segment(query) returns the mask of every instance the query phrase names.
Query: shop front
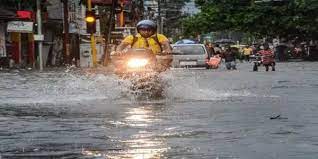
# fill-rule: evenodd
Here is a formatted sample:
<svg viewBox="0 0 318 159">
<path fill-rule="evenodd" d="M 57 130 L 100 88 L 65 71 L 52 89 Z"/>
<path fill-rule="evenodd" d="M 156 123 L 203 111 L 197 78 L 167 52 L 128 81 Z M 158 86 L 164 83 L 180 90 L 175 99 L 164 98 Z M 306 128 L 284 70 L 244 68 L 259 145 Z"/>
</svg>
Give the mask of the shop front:
<svg viewBox="0 0 318 159">
<path fill-rule="evenodd" d="M 22 67 L 34 67 L 35 58 L 34 57 L 34 48 L 33 29 L 33 25 L 34 25 L 32 21 L 22 21 L 16 20 L 14 21 L 9 21 L 7 24 L 7 31 L 10 35 L 10 54 L 9 58 L 14 61 L 15 66 Z"/>
</svg>

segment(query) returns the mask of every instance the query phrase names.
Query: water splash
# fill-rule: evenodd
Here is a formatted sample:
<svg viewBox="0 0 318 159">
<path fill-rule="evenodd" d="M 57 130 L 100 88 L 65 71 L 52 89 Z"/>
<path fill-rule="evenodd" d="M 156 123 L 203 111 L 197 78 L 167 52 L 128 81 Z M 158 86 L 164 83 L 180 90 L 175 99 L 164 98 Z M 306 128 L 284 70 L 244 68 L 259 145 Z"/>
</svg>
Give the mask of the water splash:
<svg viewBox="0 0 318 159">
<path fill-rule="evenodd" d="M 0 86 L 1 103 L 19 104 L 36 103 L 57 103 L 74 102 L 94 100 L 111 100 L 117 98 L 120 93 L 120 88 L 117 87 L 118 85 L 116 78 L 113 76 L 105 75 L 101 74 L 91 75 L 90 76 L 73 73 L 55 72 L 46 72 L 44 73 L 37 73 L 19 74 L 11 75 L 0 80 L 1 83 Z"/>
<path fill-rule="evenodd" d="M 131 74 L 129 75 L 125 78 L 121 78 L 121 82 L 125 85 L 126 89 L 124 89 L 123 93 L 126 93 L 127 96 L 133 97 L 136 99 L 150 100 L 159 99 L 164 97 L 163 91 L 165 88 L 165 84 L 162 80 L 161 76 L 158 73 L 154 72 L 148 72 L 144 74 Z"/>
<path fill-rule="evenodd" d="M 157 96 L 159 92 L 164 99 L 173 101 L 176 100 L 221 100 L 235 96 L 254 96 L 247 90 L 225 90 L 227 89 L 218 90 L 212 87 L 201 86 L 200 76 L 204 76 L 204 74 L 195 74 L 187 72 L 180 76 L 177 72 L 170 71 L 162 73 L 149 80 L 150 81 L 139 82 L 138 79 L 132 80 L 124 80 L 114 74 L 108 73 L 94 73 L 86 74 L 79 71 L 75 71 L 71 69 L 66 70 L 50 71 L 42 73 L 37 72 L 27 73 L 21 72 L 5 74 L 0 80 L 0 103 L 5 104 L 43 104 L 47 103 L 60 104 L 67 103 L 69 104 L 88 101 L 97 100 L 113 101 L 120 100 L 136 101 L 137 100 L 159 100 L 162 98 L 152 98 Z M 145 84 L 145 89 L 136 89 L 144 86 L 141 84 Z M 145 94 L 151 92 L 150 96 Z"/>
<path fill-rule="evenodd" d="M 200 80 L 200 76 L 197 75 L 199 74 L 193 74 L 193 76 L 189 76 L 185 78 L 181 76 L 176 75 L 172 72 L 163 75 L 163 76 L 164 81 L 169 85 L 167 85 L 167 89 L 165 89 L 165 93 L 166 97 L 171 99 L 172 100 L 192 100 L 190 101 L 197 100 L 203 100 L 201 101 L 208 100 L 206 101 L 215 100 L 223 100 L 230 97 L 232 97 L 253 96 L 253 94 L 247 90 L 243 89 L 237 90 L 231 89 L 225 90 L 227 89 L 220 90 L 215 87 L 211 86 L 207 87 L 205 84 L 204 86 L 200 85 L 201 81 Z"/>
</svg>

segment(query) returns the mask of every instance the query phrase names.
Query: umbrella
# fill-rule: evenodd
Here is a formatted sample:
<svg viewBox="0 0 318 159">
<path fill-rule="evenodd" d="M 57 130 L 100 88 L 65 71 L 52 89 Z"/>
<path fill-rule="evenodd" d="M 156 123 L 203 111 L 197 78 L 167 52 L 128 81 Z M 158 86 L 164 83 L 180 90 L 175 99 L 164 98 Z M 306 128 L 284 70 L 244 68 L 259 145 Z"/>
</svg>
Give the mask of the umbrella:
<svg viewBox="0 0 318 159">
<path fill-rule="evenodd" d="M 192 40 L 188 39 L 183 39 L 178 41 L 174 44 L 196 44 L 196 42 Z"/>
</svg>

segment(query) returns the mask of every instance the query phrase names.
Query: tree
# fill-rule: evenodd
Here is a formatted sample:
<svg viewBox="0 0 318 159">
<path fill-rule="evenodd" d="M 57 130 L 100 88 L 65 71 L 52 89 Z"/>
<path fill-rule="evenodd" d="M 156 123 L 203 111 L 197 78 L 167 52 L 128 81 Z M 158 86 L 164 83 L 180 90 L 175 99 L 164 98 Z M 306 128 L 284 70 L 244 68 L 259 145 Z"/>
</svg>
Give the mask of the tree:
<svg viewBox="0 0 318 159">
<path fill-rule="evenodd" d="M 24 10 L 31 10 L 35 8 L 36 7 L 36 3 L 35 0 L 28 1 L 24 0 L 1 0 L 0 2 L 0 6 L 4 6 L 8 8 L 8 9 L 19 10 L 23 9 Z"/>
<path fill-rule="evenodd" d="M 230 0 L 196 0 L 196 3 L 201 10 L 200 13 L 192 17 L 188 17 L 184 19 L 183 24 L 186 34 L 193 34 L 197 32 L 225 31 L 228 30 L 246 32 L 258 36 L 268 36 L 272 37 L 277 36 L 289 38 L 297 37 L 308 38 L 316 38 L 318 34 L 318 0 L 292 0 L 276 1 L 274 0 L 268 3 L 263 2 L 259 3 L 254 3 L 254 1 Z"/>
<path fill-rule="evenodd" d="M 182 8 L 185 6 L 186 2 L 190 2 L 190 0 L 157 0 L 160 1 L 161 15 L 162 16 L 164 17 L 164 33 L 170 36 L 175 36 L 177 27 L 178 28 L 181 28 L 181 24 L 180 21 L 183 17 L 184 15 L 182 11 Z"/>
</svg>

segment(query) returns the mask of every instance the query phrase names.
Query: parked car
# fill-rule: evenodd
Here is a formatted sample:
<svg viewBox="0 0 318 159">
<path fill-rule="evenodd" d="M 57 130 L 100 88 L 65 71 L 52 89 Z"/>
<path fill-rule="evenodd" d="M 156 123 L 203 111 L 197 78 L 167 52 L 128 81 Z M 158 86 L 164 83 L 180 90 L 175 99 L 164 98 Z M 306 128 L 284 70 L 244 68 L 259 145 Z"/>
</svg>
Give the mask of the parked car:
<svg viewBox="0 0 318 159">
<path fill-rule="evenodd" d="M 207 49 L 206 51 L 205 45 L 201 44 L 180 44 L 176 45 L 172 45 L 173 58 L 172 67 L 204 67 L 208 68 L 206 62 L 207 58 L 209 57 L 208 54 Z"/>
</svg>

